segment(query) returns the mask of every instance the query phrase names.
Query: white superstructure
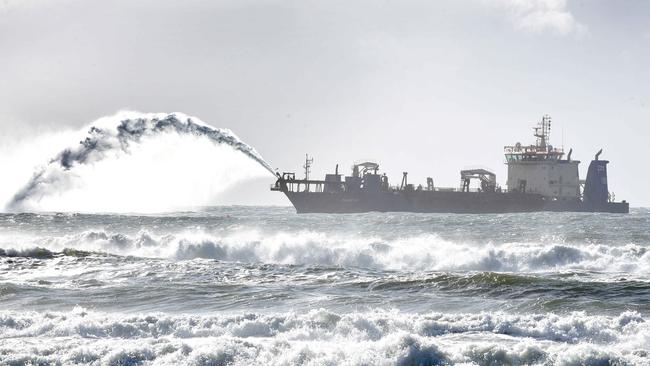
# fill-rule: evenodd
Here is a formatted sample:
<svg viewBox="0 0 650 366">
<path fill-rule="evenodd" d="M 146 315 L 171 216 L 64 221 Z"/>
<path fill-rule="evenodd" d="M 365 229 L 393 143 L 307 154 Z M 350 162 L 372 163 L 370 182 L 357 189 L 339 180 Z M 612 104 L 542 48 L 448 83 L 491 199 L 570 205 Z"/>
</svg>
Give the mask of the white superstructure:
<svg viewBox="0 0 650 366">
<path fill-rule="evenodd" d="M 563 149 L 557 149 L 549 144 L 551 125 L 551 117 L 546 114 L 535 128 L 534 135 L 537 139 L 535 145 L 523 146 L 519 143 L 513 146 L 506 146 L 504 149 L 508 172 L 507 186 L 509 191 L 516 191 L 540 194 L 547 197 L 560 200 L 577 199 L 580 195 L 580 186 L 578 169 L 579 161 L 571 160 L 571 151 L 566 159 L 561 159 L 564 155 Z"/>
</svg>

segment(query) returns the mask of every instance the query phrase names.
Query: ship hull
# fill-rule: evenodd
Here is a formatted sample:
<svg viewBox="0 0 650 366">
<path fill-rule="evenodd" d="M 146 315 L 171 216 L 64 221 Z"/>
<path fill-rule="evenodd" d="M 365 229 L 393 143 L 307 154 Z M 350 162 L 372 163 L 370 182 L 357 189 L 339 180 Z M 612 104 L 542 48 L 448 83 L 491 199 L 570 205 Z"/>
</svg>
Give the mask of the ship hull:
<svg viewBox="0 0 650 366">
<path fill-rule="evenodd" d="M 608 203 L 597 205 L 589 205 L 579 200 L 567 200 L 561 201 L 545 199 L 542 195 L 511 192 L 505 193 L 499 192 L 415 191 L 362 192 L 284 192 L 292 203 L 298 213 L 352 213 L 375 212 L 408 212 L 431 213 L 509 213 L 547 211 L 562 212 L 596 212 L 629 213 L 629 204 L 625 202 Z"/>
</svg>

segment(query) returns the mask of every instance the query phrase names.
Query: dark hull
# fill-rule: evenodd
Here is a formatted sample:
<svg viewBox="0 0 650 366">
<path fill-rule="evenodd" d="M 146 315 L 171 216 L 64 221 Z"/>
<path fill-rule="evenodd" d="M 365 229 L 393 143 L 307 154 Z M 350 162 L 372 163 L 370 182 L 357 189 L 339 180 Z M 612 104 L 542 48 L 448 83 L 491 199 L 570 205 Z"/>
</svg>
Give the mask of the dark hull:
<svg viewBox="0 0 650 366">
<path fill-rule="evenodd" d="M 295 192 L 285 191 L 285 193 L 299 213 L 351 213 L 374 212 L 406 212 L 439 213 L 508 213 L 545 211 L 564 212 L 596 212 L 629 213 L 629 204 L 625 202 L 614 203 L 610 202 L 598 205 L 589 205 L 579 200 L 561 201 L 548 200 L 536 194 L 488 192 L 427 191 L 351 192 L 328 193 L 322 192 Z"/>
</svg>

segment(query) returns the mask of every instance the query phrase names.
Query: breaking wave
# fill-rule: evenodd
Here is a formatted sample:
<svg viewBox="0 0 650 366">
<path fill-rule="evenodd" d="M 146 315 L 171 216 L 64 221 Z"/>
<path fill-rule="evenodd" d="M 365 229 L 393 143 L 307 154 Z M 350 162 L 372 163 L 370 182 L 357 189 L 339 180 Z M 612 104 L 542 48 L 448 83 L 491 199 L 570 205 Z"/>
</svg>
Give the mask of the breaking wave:
<svg viewBox="0 0 650 366">
<path fill-rule="evenodd" d="M 615 246 L 598 244 L 575 245 L 571 244 L 526 243 L 472 244 L 445 240 L 434 234 L 426 234 L 394 239 L 384 239 L 380 237 L 361 237 L 310 231 L 265 233 L 258 230 L 241 228 L 236 231 L 219 234 L 196 231 L 156 236 L 144 230 L 134 235 L 108 232 L 104 230 L 88 231 L 59 237 L 4 239 L 0 243 L 6 253 L 34 253 L 38 256 L 49 251 L 60 252 L 65 249 L 155 258 L 168 258 L 182 260 L 201 258 L 232 262 L 355 267 L 388 270 L 531 272 L 539 271 L 578 270 L 624 273 L 646 273 L 650 268 L 650 254 L 645 247 L 635 244 Z M 22 246 L 9 247 L 7 241 L 22 241 Z"/>
<path fill-rule="evenodd" d="M 213 128 L 196 118 L 177 113 L 171 114 L 144 114 L 133 112 L 121 112 L 114 116 L 102 118 L 94 122 L 78 145 L 65 148 L 45 165 L 37 169 L 31 178 L 13 197 L 7 205 L 9 211 L 76 211 L 145 212 L 164 211 L 174 207 L 206 204 L 219 193 L 230 187 L 234 182 L 248 178 L 262 176 L 264 170 L 274 174 L 272 169 L 256 150 L 242 141 L 230 130 Z"/>
<path fill-rule="evenodd" d="M 227 315 L 172 315 L 157 313 L 134 315 L 100 313 L 77 307 L 70 313 L 0 312 L 0 363 L 61 363 L 134 364 L 151 360 L 158 364 L 182 364 L 203 365 L 292 364 L 315 365 L 327 364 L 446 365 L 455 364 L 486 365 L 517 364 L 547 365 L 646 365 L 650 360 L 650 328 L 647 321 L 635 312 L 624 312 L 617 316 L 589 316 L 582 313 L 573 313 L 563 317 L 551 314 L 510 315 L 503 313 L 455 314 L 430 313 L 412 314 L 383 310 L 342 314 L 323 310 L 269 314 L 250 313 Z M 64 337 L 67 342 L 57 342 Z"/>
</svg>

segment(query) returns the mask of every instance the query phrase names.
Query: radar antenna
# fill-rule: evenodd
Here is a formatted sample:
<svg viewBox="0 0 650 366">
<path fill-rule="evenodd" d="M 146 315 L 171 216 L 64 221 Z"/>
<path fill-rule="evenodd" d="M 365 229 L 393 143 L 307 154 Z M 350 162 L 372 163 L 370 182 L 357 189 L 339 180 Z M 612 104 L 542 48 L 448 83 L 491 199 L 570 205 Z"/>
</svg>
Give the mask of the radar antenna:
<svg viewBox="0 0 650 366">
<path fill-rule="evenodd" d="M 303 167 L 305 170 L 305 180 L 308 180 L 309 178 L 310 169 L 313 162 L 313 158 L 314 157 L 310 158 L 307 153 L 305 156 L 305 163 L 303 166 Z"/>
</svg>

